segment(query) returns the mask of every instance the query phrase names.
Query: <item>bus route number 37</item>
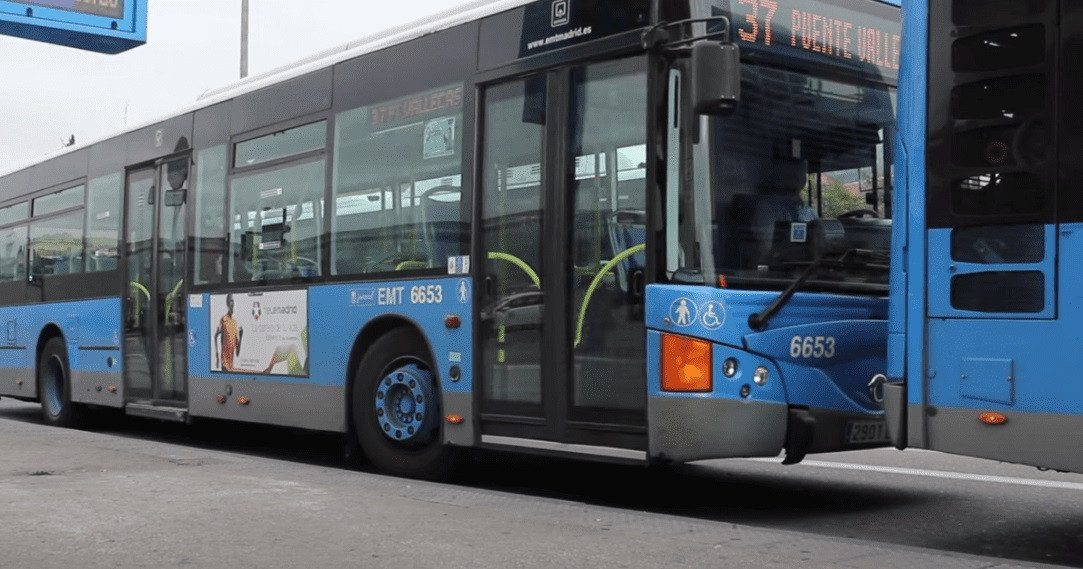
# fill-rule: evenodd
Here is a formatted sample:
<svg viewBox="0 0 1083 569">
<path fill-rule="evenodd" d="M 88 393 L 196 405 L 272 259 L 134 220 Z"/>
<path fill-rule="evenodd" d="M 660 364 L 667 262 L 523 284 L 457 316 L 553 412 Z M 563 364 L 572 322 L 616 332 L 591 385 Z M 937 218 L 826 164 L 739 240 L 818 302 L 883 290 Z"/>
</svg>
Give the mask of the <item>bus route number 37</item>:
<svg viewBox="0 0 1083 569">
<path fill-rule="evenodd" d="M 831 358 L 835 355 L 836 343 L 835 337 L 829 336 L 794 336 L 791 341 L 790 346 L 790 357 L 795 358 Z"/>
<path fill-rule="evenodd" d="M 410 292 L 410 301 L 414 304 L 431 304 L 443 302 L 443 285 L 419 285 L 411 287 Z"/>
</svg>

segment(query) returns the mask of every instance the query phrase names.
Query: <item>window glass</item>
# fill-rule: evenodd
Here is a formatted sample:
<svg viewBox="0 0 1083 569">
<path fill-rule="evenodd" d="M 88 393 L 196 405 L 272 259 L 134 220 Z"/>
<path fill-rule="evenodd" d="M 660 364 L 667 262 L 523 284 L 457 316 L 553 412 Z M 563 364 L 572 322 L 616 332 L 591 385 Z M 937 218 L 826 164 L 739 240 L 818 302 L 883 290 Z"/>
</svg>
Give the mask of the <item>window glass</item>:
<svg viewBox="0 0 1083 569">
<path fill-rule="evenodd" d="M 671 190 L 685 180 L 684 191 L 666 196 L 671 203 L 667 266 L 674 281 L 723 284 L 729 288 L 786 289 L 816 258 L 845 259 L 847 263 L 815 270 L 808 278 L 810 285 L 825 289 L 883 294 L 887 287 L 891 235 L 890 206 L 896 89 L 880 84 L 841 81 L 794 70 L 747 64 L 741 68 L 742 103 L 733 114 L 723 117 L 700 117 L 683 108 L 683 125 L 673 121 L 669 128 L 670 149 L 683 157 L 681 161 L 672 161 Z M 670 84 L 670 99 L 679 106 L 688 95 L 676 81 Z"/>
<path fill-rule="evenodd" d="M 27 227 L 23 225 L 0 230 L 0 282 L 16 282 L 25 280 L 26 276 Z"/>
<path fill-rule="evenodd" d="M 479 261 L 486 277 L 480 313 L 481 345 L 485 353 L 496 354 L 495 363 L 484 379 L 483 396 L 487 402 L 518 405 L 542 403 L 542 362 L 544 358 L 540 338 L 545 337 L 546 298 L 542 289 L 545 272 L 542 235 L 546 214 L 542 179 L 545 150 L 547 77 L 543 75 L 487 88 L 484 97 L 483 165 L 481 183 L 481 244 L 485 257 Z"/>
<path fill-rule="evenodd" d="M 322 232 L 323 200 L 325 161 L 320 160 L 233 179 L 230 192 L 230 218 L 231 222 L 230 245 L 230 282 L 256 281 L 318 276 L 320 272 L 320 237 Z"/>
<path fill-rule="evenodd" d="M 91 180 L 88 185 L 87 206 L 87 236 L 85 256 L 87 260 L 87 272 L 103 271 L 116 269 L 118 265 L 121 216 L 121 198 L 123 186 L 123 175 L 119 172 Z"/>
<path fill-rule="evenodd" d="M 196 214 L 194 222 L 194 284 L 222 283 L 225 269 L 226 235 L 226 190 L 228 154 L 226 144 L 200 151 L 196 158 L 196 184 L 194 193 Z"/>
<path fill-rule="evenodd" d="M 236 144 L 235 167 L 244 167 L 262 163 L 323 148 L 326 142 L 326 121 L 316 123 L 281 131 L 262 137 Z"/>
<path fill-rule="evenodd" d="M 951 281 L 951 304 L 954 309 L 990 313 L 1039 313 L 1045 308 L 1045 275 L 1037 271 L 994 271 L 954 276 Z"/>
<path fill-rule="evenodd" d="M 0 209 L 0 226 L 18 222 L 26 221 L 29 216 L 29 202 L 24 202 L 18 204 Z"/>
<path fill-rule="evenodd" d="M 75 187 L 70 188 L 48 195 L 37 198 L 33 200 L 33 216 L 40 216 L 74 207 L 82 206 L 84 201 L 84 186 L 80 185 Z"/>
<path fill-rule="evenodd" d="M 961 39 L 954 42 L 952 46 L 952 68 L 959 72 L 1000 70 L 1039 64 L 1046 53 L 1045 28 L 1041 25 L 1031 25 L 1018 28 L 998 30 Z"/>
<path fill-rule="evenodd" d="M 358 274 L 446 266 L 448 257 L 462 254 L 465 231 L 462 225 L 461 202 L 461 135 L 463 87 L 455 84 L 367 107 L 347 111 L 337 116 L 335 126 L 336 153 L 333 176 L 334 214 L 332 221 L 332 274 Z"/>
<path fill-rule="evenodd" d="M 573 379 L 571 415 L 585 421 L 597 415 L 598 409 L 623 410 L 640 417 L 646 405 L 643 312 L 634 308 L 638 277 L 645 269 L 646 215 L 647 67 L 645 58 L 638 57 L 572 69 L 571 125 L 567 161 L 574 166 L 574 179 L 567 193 L 574 199 L 573 224 L 572 292 L 574 301 L 566 308 L 568 320 L 575 323 Z"/>
<path fill-rule="evenodd" d="M 954 229 L 951 236 L 951 259 L 961 262 L 987 264 L 1024 263 L 1038 263 L 1044 259 L 1046 252 L 1046 241 L 1043 225 L 985 225 Z"/>
<path fill-rule="evenodd" d="M 75 274 L 83 272 L 83 211 L 76 211 L 63 215 L 31 223 L 30 230 L 31 274 L 37 276 L 60 274 Z"/>
</svg>

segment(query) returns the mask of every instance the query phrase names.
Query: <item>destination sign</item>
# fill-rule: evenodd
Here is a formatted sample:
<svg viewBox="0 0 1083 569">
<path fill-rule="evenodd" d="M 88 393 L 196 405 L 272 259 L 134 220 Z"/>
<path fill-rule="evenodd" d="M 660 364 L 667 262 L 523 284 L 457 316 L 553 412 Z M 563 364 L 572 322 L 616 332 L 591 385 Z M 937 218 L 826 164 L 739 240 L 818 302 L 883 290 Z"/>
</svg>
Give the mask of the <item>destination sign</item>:
<svg viewBox="0 0 1083 569">
<path fill-rule="evenodd" d="M 898 75 L 901 44 L 901 26 L 898 8 L 871 1 L 862 9 L 844 7 L 826 0 L 729 0 L 729 15 L 733 31 L 733 40 L 743 48 L 785 51 L 787 56 L 795 56 L 797 52 L 803 52 L 806 58 L 830 61 L 867 71 L 874 69 L 885 79 L 896 79 Z"/>
<path fill-rule="evenodd" d="M 125 0 L 9 0 L 16 3 L 63 10 L 85 14 L 119 19 L 123 18 Z"/>
<path fill-rule="evenodd" d="M 463 86 L 456 86 L 421 95 L 408 97 L 377 105 L 372 107 L 370 113 L 370 125 L 374 128 L 385 128 L 391 124 L 397 125 L 415 122 L 431 116 L 436 116 L 449 111 L 460 112 L 463 100 Z"/>
</svg>

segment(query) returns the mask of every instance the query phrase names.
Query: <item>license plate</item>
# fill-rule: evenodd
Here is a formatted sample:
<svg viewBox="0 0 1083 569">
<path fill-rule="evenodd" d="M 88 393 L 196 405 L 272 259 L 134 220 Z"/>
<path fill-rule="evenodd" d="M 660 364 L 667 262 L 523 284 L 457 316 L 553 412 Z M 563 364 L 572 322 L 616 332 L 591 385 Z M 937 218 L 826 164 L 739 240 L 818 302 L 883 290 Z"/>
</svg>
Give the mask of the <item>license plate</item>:
<svg viewBox="0 0 1083 569">
<path fill-rule="evenodd" d="M 875 443 L 886 442 L 890 442 L 890 437 L 887 429 L 886 422 L 873 420 L 848 421 L 846 429 L 846 441 L 851 444 Z"/>
</svg>

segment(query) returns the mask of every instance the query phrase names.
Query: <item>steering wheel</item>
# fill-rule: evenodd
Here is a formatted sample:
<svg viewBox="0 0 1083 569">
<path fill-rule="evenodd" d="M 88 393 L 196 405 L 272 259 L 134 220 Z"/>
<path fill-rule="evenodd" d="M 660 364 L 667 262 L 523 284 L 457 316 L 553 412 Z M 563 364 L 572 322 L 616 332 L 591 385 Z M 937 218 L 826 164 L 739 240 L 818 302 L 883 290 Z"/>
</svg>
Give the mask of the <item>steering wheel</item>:
<svg viewBox="0 0 1083 569">
<path fill-rule="evenodd" d="M 852 218 L 859 218 L 868 217 L 879 218 L 880 216 L 877 211 L 870 209 L 856 209 L 838 215 L 837 219 Z"/>
</svg>

